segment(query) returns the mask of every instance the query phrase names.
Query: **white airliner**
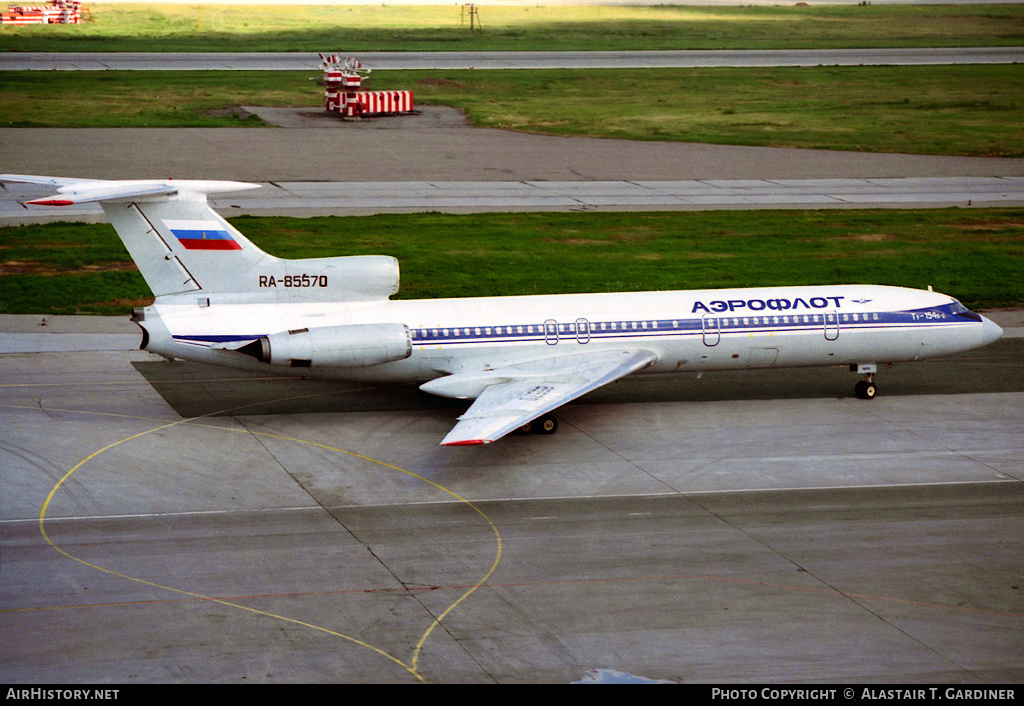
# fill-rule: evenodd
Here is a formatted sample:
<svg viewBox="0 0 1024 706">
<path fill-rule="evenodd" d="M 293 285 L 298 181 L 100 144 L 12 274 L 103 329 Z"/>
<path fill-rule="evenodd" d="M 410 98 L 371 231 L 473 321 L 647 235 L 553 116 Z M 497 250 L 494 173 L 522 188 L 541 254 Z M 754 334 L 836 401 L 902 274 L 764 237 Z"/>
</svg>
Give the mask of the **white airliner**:
<svg viewBox="0 0 1024 706">
<path fill-rule="evenodd" d="M 552 433 L 558 424 L 551 411 L 588 392 L 630 374 L 841 365 L 864 376 L 854 389 L 858 398 L 874 398 L 876 365 L 915 360 L 965 351 L 998 340 L 1003 330 L 949 296 L 928 291 L 874 285 L 838 285 L 632 293 L 550 295 L 429 300 L 390 300 L 400 284 L 397 260 L 382 255 L 282 260 L 260 250 L 208 206 L 207 194 L 257 188 L 255 183 L 180 180 L 104 181 L 0 174 L 0 180 L 55 186 L 59 195 L 24 202 L 48 207 L 99 201 L 156 298 L 153 305 L 134 311 L 133 319 L 143 330 L 142 348 L 164 356 L 244 369 L 357 380 L 418 383 L 423 391 L 447 397 L 475 400 L 441 445 L 487 444 L 513 431 Z"/>
</svg>

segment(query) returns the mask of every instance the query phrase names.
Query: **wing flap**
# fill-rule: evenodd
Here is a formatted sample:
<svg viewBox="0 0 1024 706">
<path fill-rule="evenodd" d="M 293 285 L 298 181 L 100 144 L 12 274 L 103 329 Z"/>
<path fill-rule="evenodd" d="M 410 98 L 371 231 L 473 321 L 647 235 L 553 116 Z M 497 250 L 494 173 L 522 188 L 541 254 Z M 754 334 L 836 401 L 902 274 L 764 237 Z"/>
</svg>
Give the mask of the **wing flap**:
<svg viewBox="0 0 1024 706">
<path fill-rule="evenodd" d="M 491 443 L 527 423 L 595 389 L 648 366 L 657 360 L 657 355 L 650 350 L 602 352 L 536 361 L 527 365 L 511 367 L 488 372 L 495 381 L 482 389 L 475 401 L 443 440 L 440 445 L 471 445 Z M 449 388 L 458 389 L 463 374 L 472 387 L 480 384 L 482 373 L 465 373 L 443 378 Z M 431 392 L 429 383 L 421 388 Z"/>
</svg>

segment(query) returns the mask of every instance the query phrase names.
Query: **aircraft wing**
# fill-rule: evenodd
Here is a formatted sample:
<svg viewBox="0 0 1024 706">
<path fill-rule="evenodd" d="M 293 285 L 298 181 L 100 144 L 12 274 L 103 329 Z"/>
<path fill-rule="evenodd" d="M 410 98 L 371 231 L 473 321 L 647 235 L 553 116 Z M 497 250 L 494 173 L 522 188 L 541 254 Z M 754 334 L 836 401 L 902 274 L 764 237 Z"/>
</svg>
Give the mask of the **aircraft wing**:
<svg viewBox="0 0 1024 706">
<path fill-rule="evenodd" d="M 442 441 L 440 445 L 469 445 L 490 443 L 544 414 L 588 392 L 648 366 L 657 360 L 657 354 L 647 350 L 635 351 L 608 351 L 549 358 L 515 366 L 476 373 L 459 373 L 432 381 L 421 386 L 424 391 L 454 397 L 476 396 L 476 400 Z"/>
</svg>

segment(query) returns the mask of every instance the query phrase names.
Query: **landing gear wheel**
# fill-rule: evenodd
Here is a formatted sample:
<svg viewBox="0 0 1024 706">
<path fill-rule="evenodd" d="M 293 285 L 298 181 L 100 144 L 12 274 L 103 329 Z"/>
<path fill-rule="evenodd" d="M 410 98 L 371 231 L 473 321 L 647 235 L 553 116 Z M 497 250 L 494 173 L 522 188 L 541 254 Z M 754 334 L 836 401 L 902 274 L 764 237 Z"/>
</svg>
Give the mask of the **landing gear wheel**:
<svg viewBox="0 0 1024 706">
<path fill-rule="evenodd" d="M 877 393 L 877 389 L 873 381 L 864 380 L 857 383 L 855 387 L 855 393 L 858 398 L 868 400 L 873 399 Z"/>
<path fill-rule="evenodd" d="M 518 435 L 527 435 L 533 433 L 535 426 L 535 421 L 531 421 L 524 424 L 514 431 L 513 434 Z"/>
<path fill-rule="evenodd" d="M 544 415 L 536 419 L 526 423 L 521 426 L 512 433 L 516 435 L 542 434 L 546 435 L 556 433 L 558 426 L 557 419 L 553 416 L 549 415 Z"/>
</svg>

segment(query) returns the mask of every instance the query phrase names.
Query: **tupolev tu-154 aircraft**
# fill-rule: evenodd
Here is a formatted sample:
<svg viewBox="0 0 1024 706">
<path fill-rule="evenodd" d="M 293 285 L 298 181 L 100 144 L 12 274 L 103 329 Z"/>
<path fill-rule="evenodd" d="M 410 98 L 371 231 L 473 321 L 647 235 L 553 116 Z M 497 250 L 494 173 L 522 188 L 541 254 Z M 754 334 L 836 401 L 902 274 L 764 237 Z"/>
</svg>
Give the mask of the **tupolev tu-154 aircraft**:
<svg viewBox="0 0 1024 706">
<path fill-rule="evenodd" d="M 167 180 L 109 181 L 0 174 L 0 180 L 54 186 L 58 195 L 24 202 L 30 205 L 55 206 L 99 202 L 155 296 L 153 305 L 135 310 L 132 319 L 143 329 L 142 349 L 165 356 L 243 369 L 354 380 L 416 383 L 427 393 L 473 401 L 441 445 L 487 444 L 515 431 L 552 433 L 558 425 L 552 411 L 588 392 L 633 373 L 697 372 L 757 368 L 844 366 L 863 376 L 854 389 L 858 398 L 873 399 L 878 364 L 912 361 L 969 350 L 998 340 L 1003 330 L 951 297 L 930 291 L 871 285 L 843 285 L 391 301 L 399 286 L 398 261 L 388 256 L 347 256 L 311 259 L 280 259 L 262 251 L 209 207 L 206 195 L 255 188 L 258 184 L 219 181 Z"/>
</svg>

